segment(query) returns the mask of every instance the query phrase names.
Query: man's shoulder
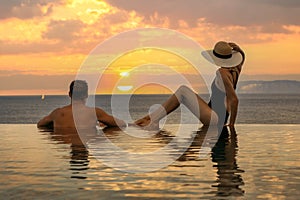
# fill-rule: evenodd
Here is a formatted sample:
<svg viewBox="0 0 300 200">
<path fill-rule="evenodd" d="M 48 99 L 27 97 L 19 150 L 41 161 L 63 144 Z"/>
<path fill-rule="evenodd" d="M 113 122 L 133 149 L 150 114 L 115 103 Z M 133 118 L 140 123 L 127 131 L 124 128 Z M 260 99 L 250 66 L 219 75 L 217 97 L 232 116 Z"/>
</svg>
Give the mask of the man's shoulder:
<svg viewBox="0 0 300 200">
<path fill-rule="evenodd" d="M 94 108 L 97 115 L 100 116 L 104 114 L 106 114 L 106 112 L 102 109 L 98 107 L 96 107 Z"/>
<path fill-rule="evenodd" d="M 53 113 L 59 113 L 64 112 L 69 109 L 70 109 L 69 106 L 65 106 L 63 107 L 59 107 L 54 110 L 53 109 Z"/>
<path fill-rule="evenodd" d="M 59 113 L 61 112 L 61 108 L 57 108 L 53 110 L 50 115 L 53 117 Z"/>
<path fill-rule="evenodd" d="M 103 109 L 99 107 L 95 107 L 94 109 L 96 110 L 100 110 L 103 111 Z"/>
</svg>

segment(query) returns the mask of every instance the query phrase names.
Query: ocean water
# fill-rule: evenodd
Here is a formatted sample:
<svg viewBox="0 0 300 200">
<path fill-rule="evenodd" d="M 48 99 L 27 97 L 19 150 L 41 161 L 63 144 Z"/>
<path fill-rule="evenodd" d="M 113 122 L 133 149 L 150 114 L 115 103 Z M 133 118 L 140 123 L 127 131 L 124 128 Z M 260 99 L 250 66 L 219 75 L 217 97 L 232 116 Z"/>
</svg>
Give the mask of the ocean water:
<svg viewBox="0 0 300 200">
<path fill-rule="evenodd" d="M 294 94 L 240 94 L 238 99 L 240 99 L 237 123 L 244 124 L 300 124 L 300 95 Z M 46 96 L 43 101 L 40 96 L 0 96 L 0 124 L 35 124 L 42 117 L 50 113 L 54 109 L 70 103 L 69 97 L 65 96 Z M 160 104 L 166 100 L 170 95 L 136 95 L 131 97 L 124 95 L 119 95 L 114 97 L 122 103 L 116 106 L 113 103 L 113 110 L 114 114 L 121 118 L 129 118 L 124 113 L 129 112 L 131 116 L 132 120 L 138 119 L 148 113 L 150 107 L 155 104 Z M 102 108 L 109 113 L 112 113 L 111 95 L 99 95 L 95 97 L 95 105 Z M 174 124 L 180 123 L 183 117 L 182 113 L 187 113 L 188 111 L 184 109 L 182 110 L 179 109 L 168 117 L 167 123 Z M 200 95 L 204 100 L 208 101 L 210 95 L 205 94 Z M 129 99 L 129 104 L 125 102 Z"/>
<path fill-rule="evenodd" d="M 42 101 L 40 96 L 0 96 L 0 161 L 0 199 L 160 199 L 293 199 L 299 199 L 300 178 L 300 159 L 299 155 L 300 129 L 300 95 L 241 94 L 236 132 L 230 131 L 218 138 L 205 139 L 211 130 L 202 131 L 187 123 L 193 119 L 188 118 L 184 124 L 179 124 L 182 117 L 186 119 L 190 111 L 179 109 L 169 116 L 163 130 L 157 135 L 135 127 L 129 127 L 124 130 L 112 129 L 97 130 L 94 134 L 86 134 L 83 138 L 71 131 L 61 131 L 41 130 L 37 129 L 35 123 L 41 118 L 57 107 L 61 107 L 69 103 L 69 98 L 65 96 L 47 96 Z M 140 95 L 132 96 L 128 102 L 128 109 L 122 105 L 111 106 L 111 95 L 100 95 L 95 98 L 96 106 L 100 107 L 109 113 L 115 112 L 120 117 L 125 116 L 128 110 L 134 120 L 146 114 L 152 105 L 162 103 L 169 95 Z M 128 101 L 128 96 L 120 95 L 115 97 L 122 103 Z M 180 126 L 182 134 L 181 138 L 176 137 Z M 209 95 L 201 95 L 207 102 Z M 210 148 L 204 148 L 205 144 L 211 144 Z M 113 149 L 107 144 L 112 144 L 117 148 Z"/>
<path fill-rule="evenodd" d="M 254 125 L 240 124 L 236 126 L 236 132 L 230 132 L 219 139 L 215 146 L 205 155 L 199 157 L 203 139 L 210 132 L 191 130 L 187 125 L 185 137 L 175 141 L 175 145 L 163 150 L 165 154 L 149 157 L 147 153 L 160 150 L 172 140 L 176 131 L 177 125 L 173 124 L 166 125 L 166 131 L 148 138 L 128 137 L 126 132 L 110 129 L 104 131 L 105 136 L 115 145 L 131 153 L 136 153 L 144 158 L 138 165 L 122 164 L 124 157 L 122 153 L 105 151 L 107 144 L 103 134 L 96 134 L 87 140 L 90 144 L 94 143 L 98 146 L 83 146 L 77 135 L 70 132 L 55 132 L 38 130 L 34 124 L 0 124 L 0 160 L 0 199 L 141 199 L 244 199 L 248 200 L 257 199 L 299 199 L 300 175 L 300 159 L 299 155 L 300 125 Z M 141 165 L 146 169 L 154 166 L 164 161 L 164 158 L 173 158 L 186 139 L 195 134 L 194 140 L 184 153 L 169 164 L 148 172 L 138 173 L 126 172 L 106 164 L 105 159 L 112 161 L 124 168 L 129 166 L 137 168 Z"/>
</svg>

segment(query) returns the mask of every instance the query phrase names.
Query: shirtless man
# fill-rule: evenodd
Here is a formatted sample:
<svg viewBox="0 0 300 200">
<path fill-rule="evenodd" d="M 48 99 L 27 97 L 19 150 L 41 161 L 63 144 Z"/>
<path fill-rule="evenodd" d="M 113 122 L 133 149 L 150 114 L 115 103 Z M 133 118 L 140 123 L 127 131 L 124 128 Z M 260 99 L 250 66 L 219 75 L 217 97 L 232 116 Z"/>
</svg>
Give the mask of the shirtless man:
<svg viewBox="0 0 300 200">
<path fill-rule="evenodd" d="M 80 80 L 74 80 L 70 85 L 69 97 L 71 98 L 71 104 L 61 108 L 57 108 L 48 115 L 41 119 L 37 124 L 37 128 L 63 128 L 88 127 L 86 128 L 95 127 L 99 123 L 106 126 L 111 127 L 122 126 L 126 126 L 126 123 L 122 120 L 116 118 L 108 114 L 100 108 L 92 108 L 86 106 L 86 100 L 88 96 L 88 86 L 86 81 Z M 76 116 L 74 120 L 73 114 Z"/>
</svg>

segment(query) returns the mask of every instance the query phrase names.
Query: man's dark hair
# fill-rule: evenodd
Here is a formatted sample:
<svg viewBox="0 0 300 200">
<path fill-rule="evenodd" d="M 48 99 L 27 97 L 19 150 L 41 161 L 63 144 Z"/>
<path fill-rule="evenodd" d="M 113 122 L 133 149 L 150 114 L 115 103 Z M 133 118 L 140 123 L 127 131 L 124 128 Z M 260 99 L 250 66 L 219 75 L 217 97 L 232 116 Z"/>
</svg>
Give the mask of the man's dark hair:
<svg viewBox="0 0 300 200">
<path fill-rule="evenodd" d="M 69 95 L 72 99 L 77 100 L 82 100 L 87 98 L 88 96 L 88 85 L 86 81 L 82 80 L 75 80 L 71 82 L 69 90 Z"/>
</svg>

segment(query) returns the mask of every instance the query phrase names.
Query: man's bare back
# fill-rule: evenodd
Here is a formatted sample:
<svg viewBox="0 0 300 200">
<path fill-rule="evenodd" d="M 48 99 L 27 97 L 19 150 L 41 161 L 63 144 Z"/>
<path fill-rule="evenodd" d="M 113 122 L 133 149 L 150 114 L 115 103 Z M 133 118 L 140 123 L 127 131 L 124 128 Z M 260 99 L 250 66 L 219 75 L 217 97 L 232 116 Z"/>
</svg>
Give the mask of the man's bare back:
<svg viewBox="0 0 300 200">
<path fill-rule="evenodd" d="M 70 86 L 70 90 L 69 95 L 71 99 L 72 103 L 71 104 L 61 108 L 57 108 L 48 115 L 41 119 L 36 125 L 40 128 L 44 127 L 59 128 L 73 128 L 78 127 L 87 128 L 96 127 L 97 124 L 100 123 L 110 127 L 121 126 L 126 126 L 126 123 L 122 120 L 115 118 L 99 108 L 95 108 L 87 107 L 85 104 L 87 96 L 87 82 L 78 80 L 72 82 Z M 78 83 L 78 90 L 84 95 L 77 95 L 75 99 L 73 95 L 73 89 L 76 85 Z"/>
</svg>

